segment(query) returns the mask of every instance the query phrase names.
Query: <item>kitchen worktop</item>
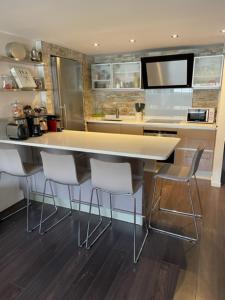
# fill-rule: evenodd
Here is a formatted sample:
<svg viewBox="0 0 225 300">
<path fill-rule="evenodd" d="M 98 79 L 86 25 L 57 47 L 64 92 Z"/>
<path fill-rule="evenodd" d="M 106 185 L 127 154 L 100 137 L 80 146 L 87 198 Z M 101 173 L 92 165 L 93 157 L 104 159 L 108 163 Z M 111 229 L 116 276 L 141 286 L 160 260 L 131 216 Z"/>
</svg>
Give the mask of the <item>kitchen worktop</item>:
<svg viewBox="0 0 225 300">
<path fill-rule="evenodd" d="M 119 156 L 157 160 L 166 160 L 174 150 L 180 140 L 179 138 L 163 137 L 137 136 L 126 134 L 99 133 L 95 132 L 73 131 L 66 130 L 62 132 L 47 133 L 39 137 L 33 137 L 26 140 L 19 141 L 11 140 L 4 138 L 0 139 L 0 143 L 9 144 L 29 146 L 53 149 L 69 150 L 74 151 L 79 151 L 91 153 L 105 154 Z"/>
<path fill-rule="evenodd" d="M 114 117 L 109 117 L 108 119 L 105 117 L 92 117 L 86 118 L 86 122 L 93 123 L 102 123 L 128 125 L 137 125 L 142 126 L 146 128 L 150 127 L 161 128 L 159 127 L 174 128 L 192 129 L 209 130 L 216 130 L 216 123 L 211 124 L 207 123 L 194 123 L 176 120 L 177 119 L 150 119 L 149 117 L 145 117 L 143 120 L 139 121 L 136 120 L 135 117 L 127 116 L 120 116 L 119 121 Z"/>
</svg>

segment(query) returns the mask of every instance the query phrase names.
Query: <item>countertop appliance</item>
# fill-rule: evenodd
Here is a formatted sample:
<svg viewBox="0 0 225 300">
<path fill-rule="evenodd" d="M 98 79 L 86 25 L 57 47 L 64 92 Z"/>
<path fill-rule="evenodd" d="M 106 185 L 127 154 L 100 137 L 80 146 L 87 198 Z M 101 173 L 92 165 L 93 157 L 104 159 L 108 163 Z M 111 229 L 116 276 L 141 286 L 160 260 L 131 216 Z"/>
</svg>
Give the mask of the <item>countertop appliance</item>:
<svg viewBox="0 0 225 300">
<path fill-rule="evenodd" d="M 215 108 L 201 108 L 197 107 L 199 108 L 189 108 L 187 114 L 187 122 L 195 122 L 210 123 L 214 123 L 215 119 Z"/>
<path fill-rule="evenodd" d="M 55 112 L 61 120 L 61 126 L 66 129 L 71 130 L 76 130 L 81 131 L 85 130 L 85 124 L 83 110 L 83 92 L 82 69 L 82 65 L 78 61 L 52 56 L 51 58 L 52 80 L 53 84 L 54 104 Z"/>
<path fill-rule="evenodd" d="M 27 124 L 26 119 L 19 119 L 21 120 L 16 120 L 11 122 L 6 125 L 6 134 L 9 139 L 20 140 L 24 140 L 28 138 L 29 136 L 29 132 Z"/>
<path fill-rule="evenodd" d="M 35 136 L 40 136 L 42 135 L 42 131 L 40 125 L 40 117 L 36 116 L 27 116 L 26 118 L 28 126 L 29 131 L 29 135 L 30 137 Z"/>
<path fill-rule="evenodd" d="M 194 54 L 190 53 L 191 54 L 183 54 L 162 56 L 150 57 L 145 57 L 141 58 L 142 71 L 142 75 L 143 85 L 144 89 L 175 88 L 187 88 L 191 87 L 192 83 L 193 64 L 194 58 Z"/>
</svg>

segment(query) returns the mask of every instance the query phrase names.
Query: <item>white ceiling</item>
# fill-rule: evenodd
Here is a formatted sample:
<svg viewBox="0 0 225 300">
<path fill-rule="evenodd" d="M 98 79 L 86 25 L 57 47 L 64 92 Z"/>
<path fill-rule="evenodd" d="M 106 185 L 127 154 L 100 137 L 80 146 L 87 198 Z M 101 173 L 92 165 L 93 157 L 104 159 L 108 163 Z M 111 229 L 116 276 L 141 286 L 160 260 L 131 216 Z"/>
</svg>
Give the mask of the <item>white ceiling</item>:
<svg viewBox="0 0 225 300">
<path fill-rule="evenodd" d="M 197 45 L 219 43 L 225 43 L 225 35 L 219 31 L 225 27 L 225 0 L 105 0 L 42 0 L 37 1 L 19 0 L 11 0 L 9 1 L 1 1 L 0 10 L 0 31 L 7 32 L 23 37 L 31 39 L 43 40 L 71 48 L 87 54 L 92 54 L 121 52 L 155 48 L 159 48 L 190 45 Z M 177 39 L 171 39 L 170 34 L 177 33 L 180 37 Z M 100 42 L 100 47 L 96 48 L 91 45 L 95 42 Z M 128 40 L 132 38 L 136 39 L 136 44 L 130 44 Z"/>
</svg>

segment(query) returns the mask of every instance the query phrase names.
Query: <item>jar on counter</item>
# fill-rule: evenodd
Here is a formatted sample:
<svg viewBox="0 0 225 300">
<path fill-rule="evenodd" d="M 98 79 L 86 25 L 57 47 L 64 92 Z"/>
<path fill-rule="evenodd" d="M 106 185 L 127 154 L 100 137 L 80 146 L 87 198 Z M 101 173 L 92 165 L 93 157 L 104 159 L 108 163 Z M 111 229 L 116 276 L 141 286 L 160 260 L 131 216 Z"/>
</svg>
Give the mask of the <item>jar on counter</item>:
<svg viewBox="0 0 225 300">
<path fill-rule="evenodd" d="M 11 104 L 12 108 L 12 116 L 15 118 L 20 118 L 24 117 L 23 109 L 23 105 L 20 103 L 19 102 L 17 99 L 15 102 Z"/>
</svg>

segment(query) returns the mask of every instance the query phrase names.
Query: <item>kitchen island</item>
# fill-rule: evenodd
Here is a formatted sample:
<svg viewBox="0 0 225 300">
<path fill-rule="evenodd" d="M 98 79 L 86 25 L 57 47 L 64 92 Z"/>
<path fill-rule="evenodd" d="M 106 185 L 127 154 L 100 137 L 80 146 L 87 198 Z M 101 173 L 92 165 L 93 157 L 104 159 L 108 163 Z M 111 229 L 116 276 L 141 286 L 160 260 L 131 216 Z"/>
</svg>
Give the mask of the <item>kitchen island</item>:
<svg viewBox="0 0 225 300">
<path fill-rule="evenodd" d="M 0 143 L 5 144 L 28 146 L 62 150 L 79 151 L 89 153 L 93 153 L 111 155 L 136 158 L 140 159 L 161 160 L 166 160 L 174 150 L 180 139 L 178 138 L 156 137 L 140 136 L 104 133 L 66 130 L 62 132 L 47 133 L 39 137 L 33 137 L 26 140 L 20 140 L 0 139 Z"/>
<path fill-rule="evenodd" d="M 34 137 L 24 141 L 17 141 L 4 138 L 0 139 L 0 146 L 5 147 L 9 146 L 14 147 L 19 147 L 21 152 L 26 153 L 29 149 L 33 155 L 27 154 L 23 155 L 26 160 L 26 155 L 33 158 L 38 156 L 40 149 L 44 149 L 50 151 L 67 151 L 76 153 L 79 152 L 86 153 L 89 157 L 95 155 L 100 155 L 102 159 L 114 158 L 117 157 L 126 161 L 130 159 L 141 162 L 144 160 L 158 160 L 163 161 L 167 159 L 171 154 L 180 140 L 179 138 L 175 138 L 146 136 L 140 136 L 102 133 L 78 131 L 66 131 L 54 133 L 48 133 L 40 137 Z M 132 210 L 132 204 L 124 197 L 115 197 L 115 209 L 114 218 L 129 221 L 129 214 Z M 82 188 L 82 201 L 83 203 L 82 210 L 87 211 L 90 197 L 90 182 L 87 182 Z M 145 201 L 142 201 L 143 195 L 142 187 L 140 188 L 136 196 L 138 201 L 137 210 L 140 216 L 139 223 L 141 223 L 141 217 L 144 213 L 146 205 Z M 35 189 L 39 192 L 43 192 L 43 174 L 35 176 Z M 65 206 L 66 201 L 62 200 L 67 197 L 66 190 L 62 187 L 57 187 L 57 192 L 60 194 L 59 205 Z M 108 215 L 107 207 L 103 214 Z M 104 207 L 104 194 L 102 200 Z M 36 149 L 35 154 L 34 156 L 32 152 Z M 37 196 L 36 200 L 40 200 Z"/>
</svg>

